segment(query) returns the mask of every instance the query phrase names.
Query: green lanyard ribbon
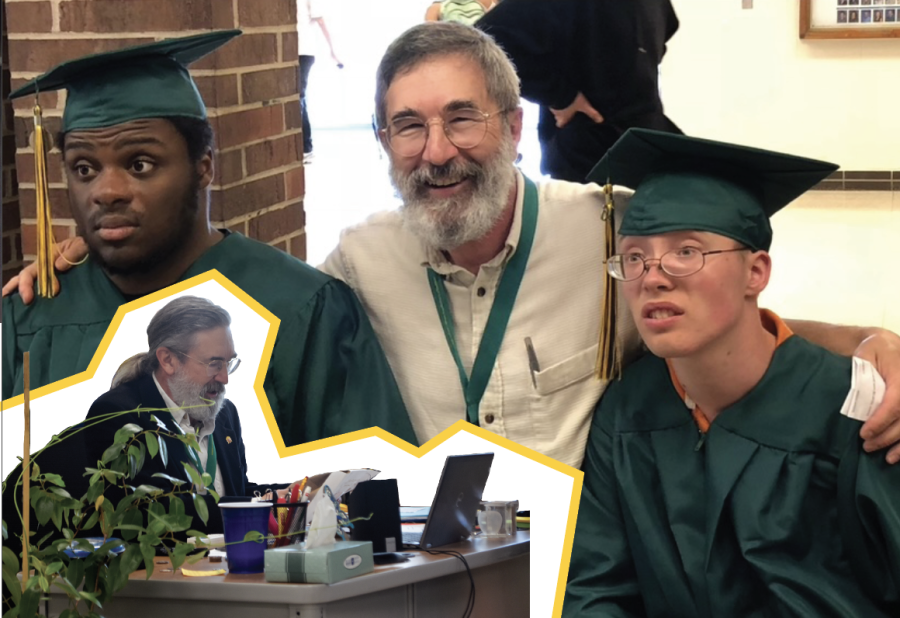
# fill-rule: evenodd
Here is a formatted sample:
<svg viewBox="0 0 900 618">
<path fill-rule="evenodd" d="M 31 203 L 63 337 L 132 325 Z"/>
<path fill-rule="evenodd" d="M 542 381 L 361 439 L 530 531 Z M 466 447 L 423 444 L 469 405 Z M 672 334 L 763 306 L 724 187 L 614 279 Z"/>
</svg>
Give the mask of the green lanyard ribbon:
<svg viewBox="0 0 900 618">
<path fill-rule="evenodd" d="M 504 269 L 473 366 L 471 378 L 467 376 L 456 345 L 455 329 L 451 305 L 442 277 L 432 269 L 428 268 L 428 277 L 436 308 L 453 358 L 457 366 L 466 404 L 467 421 L 479 426 L 479 407 L 494 367 L 526 268 L 533 242 L 537 223 L 538 207 L 537 186 L 526 177 L 520 238 L 515 252 Z"/>
<path fill-rule="evenodd" d="M 213 434 L 208 434 L 208 446 L 206 472 L 210 475 L 211 479 L 208 488 L 214 488 L 217 467 L 216 450 Z M 198 471 L 202 471 L 203 467 L 198 453 L 188 446 L 186 447 Z M 200 439 L 198 434 L 198 445 Z"/>
</svg>

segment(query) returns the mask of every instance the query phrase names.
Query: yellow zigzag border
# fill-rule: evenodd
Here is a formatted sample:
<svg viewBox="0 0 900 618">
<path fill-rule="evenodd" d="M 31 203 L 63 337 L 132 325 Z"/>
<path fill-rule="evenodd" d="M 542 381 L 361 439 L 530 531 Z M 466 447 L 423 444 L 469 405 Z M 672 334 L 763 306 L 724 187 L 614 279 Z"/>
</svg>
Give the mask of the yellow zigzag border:
<svg viewBox="0 0 900 618">
<path fill-rule="evenodd" d="M 110 324 L 87 369 L 82 372 L 31 391 L 31 400 L 36 399 L 92 379 L 126 314 L 210 281 L 216 281 L 268 322 L 270 326 L 254 383 L 254 388 L 278 453 L 281 458 L 349 443 L 372 437 L 376 437 L 411 455 L 421 458 L 457 434 L 464 431 L 573 478 L 573 484 L 553 611 L 553 618 L 561 615 L 564 595 L 583 481 L 583 472 L 461 419 L 418 448 L 378 427 L 366 429 L 290 447 L 285 446 L 263 387 L 280 322 L 278 318 L 218 271 L 214 269 L 120 306 Z M 2 410 L 24 404 L 24 395 L 18 395 L 2 402 Z"/>
</svg>

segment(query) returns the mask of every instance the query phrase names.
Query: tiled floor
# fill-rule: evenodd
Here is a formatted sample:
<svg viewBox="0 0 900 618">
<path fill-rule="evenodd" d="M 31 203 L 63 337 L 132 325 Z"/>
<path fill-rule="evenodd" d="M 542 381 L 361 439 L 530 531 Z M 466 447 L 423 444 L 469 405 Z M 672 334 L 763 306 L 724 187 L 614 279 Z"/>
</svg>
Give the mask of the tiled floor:
<svg viewBox="0 0 900 618">
<path fill-rule="evenodd" d="M 900 332 L 900 194 L 887 192 L 817 192 L 808 193 L 774 217 L 773 276 L 762 303 L 785 317 L 813 319 L 839 323 L 882 326 Z M 317 130 L 315 161 L 307 167 L 307 188 L 306 205 L 309 262 L 319 264 L 337 243 L 341 229 L 363 220 L 371 213 L 396 207 L 398 203 L 388 180 L 387 162 L 370 129 Z M 520 147 L 525 172 L 533 177 L 538 175 L 539 150 L 531 129 Z"/>
</svg>

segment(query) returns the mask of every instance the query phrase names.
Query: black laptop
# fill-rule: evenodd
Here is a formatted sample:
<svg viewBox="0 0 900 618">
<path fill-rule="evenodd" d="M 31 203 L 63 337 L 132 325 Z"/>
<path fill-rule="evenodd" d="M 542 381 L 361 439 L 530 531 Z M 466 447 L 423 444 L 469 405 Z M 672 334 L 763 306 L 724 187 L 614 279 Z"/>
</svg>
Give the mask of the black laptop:
<svg viewBox="0 0 900 618">
<path fill-rule="evenodd" d="M 433 502 L 422 530 L 409 530 L 410 526 L 405 526 L 402 534 L 404 546 L 422 549 L 429 549 L 466 540 L 474 530 L 476 515 L 489 474 L 494 454 L 489 452 L 484 454 L 452 455 L 447 457 Z"/>
</svg>

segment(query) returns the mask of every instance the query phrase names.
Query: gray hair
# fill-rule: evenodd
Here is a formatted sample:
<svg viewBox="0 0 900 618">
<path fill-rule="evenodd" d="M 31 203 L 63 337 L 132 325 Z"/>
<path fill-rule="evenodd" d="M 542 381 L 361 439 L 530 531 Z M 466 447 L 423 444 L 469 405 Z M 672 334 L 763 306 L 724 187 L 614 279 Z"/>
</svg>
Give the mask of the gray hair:
<svg viewBox="0 0 900 618">
<path fill-rule="evenodd" d="M 460 55 L 470 59 L 480 66 L 483 72 L 489 97 L 503 110 L 512 110 L 519 106 L 520 84 L 514 65 L 491 36 L 472 27 L 452 22 L 429 22 L 409 28 L 389 46 L 378 67 L 375 98 L 377 127 L 385 128 L 387 124 L 386 97 L 387 91 L 397 76 L 410 71 L 423 62 L 439 56 Z"/>
<path fill-rule="evenodd" d="M 195 335 L 199 332 L 221 327 L 230 327 L 231 319 L 227 311 L 207 299 L 193 296 L 182 296 L 170 302 L 155 314 L 147 328 L 149 351 L 135 355 L 124 362 L 117 371 L 113 379 L 111 388 L 155 371 L 159 366 L 157 351 L 161 348 L 166 348 L 181 356 L 186 355 L 194 345 Z"/>
</svg>

